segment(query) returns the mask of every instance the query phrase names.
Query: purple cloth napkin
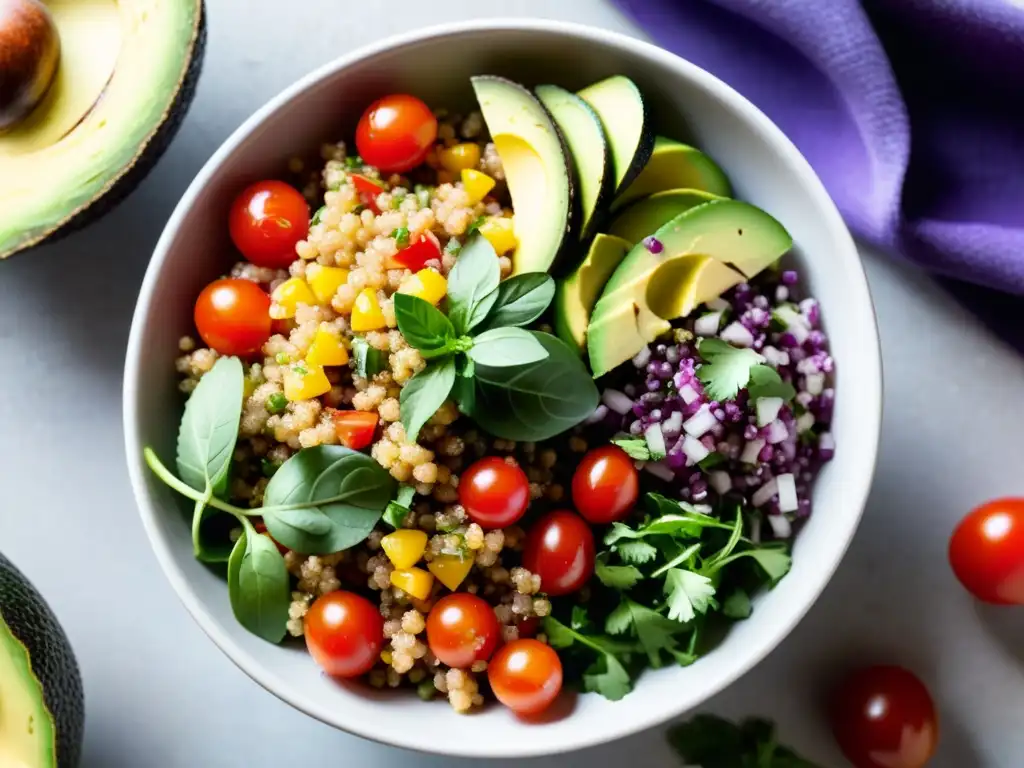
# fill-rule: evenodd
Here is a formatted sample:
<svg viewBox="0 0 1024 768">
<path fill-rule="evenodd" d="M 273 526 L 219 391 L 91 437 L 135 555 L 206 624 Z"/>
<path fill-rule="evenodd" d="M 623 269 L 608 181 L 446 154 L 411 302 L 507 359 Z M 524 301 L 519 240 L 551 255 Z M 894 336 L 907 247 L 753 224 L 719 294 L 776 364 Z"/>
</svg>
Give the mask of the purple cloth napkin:
<svg viewBox="0 0 1024 768">
<path fill-rule="evenodd" d="M 856 235 L 887 250 L 894 251 L 939 276 L 973 284 L 953 289 L 1024 349 L 1021 301 L 983 288 L 1024 295 L 1024 5 L 1017 0 L 641 0 L 616 0 L 659 44 L 720 77 L 756 104 L 788 134 L 815 168 Z"/>
</svg>

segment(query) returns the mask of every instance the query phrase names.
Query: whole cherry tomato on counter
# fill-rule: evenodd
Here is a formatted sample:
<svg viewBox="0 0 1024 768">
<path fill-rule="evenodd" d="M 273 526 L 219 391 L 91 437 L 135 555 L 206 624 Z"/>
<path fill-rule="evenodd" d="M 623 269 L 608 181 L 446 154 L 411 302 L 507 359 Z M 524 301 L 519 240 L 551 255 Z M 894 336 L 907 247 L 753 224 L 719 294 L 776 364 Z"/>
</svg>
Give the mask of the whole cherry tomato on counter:
<svg viewBox="0 0 1024 768">
<path fill-rule="evenodd" d="M 369 671 L 378 660 L 384 641 L 384 621 L 377 607 L 366 599 L 354 593 L 339 590 L 322 595 L 311 604 L 304 620 L 304 633 L 309 652 L 328 675 L 345 678 L 357 677 Z"/>
<path fill-rule="evenodd" d="M 248 356 L 258 352 L 270 336 L 271 328 L 270 308 L 271 302 L 270 296 L 252 281 L 240 278 L 225 278 L 213 282 L 206 286 L 197 298 L 194 310 L 194 321 L 200 336 L 207 345 L 222 355 Z"/>
<path fill-rule="evenodd" d="M 488 667 L 488 679 L 492 690 L 499 701 L 519 715 L 532 715 L 543 711 L 554 701 L 561 689 L 563 674 L 561 662 L 557 654 L 550 646 L 533 639 L 519 639 L 505 645 L 495 654 Z"/>
<path fill-rule="evenodd" d="M 873 666 L 856 670 L 845 679 L 833 694 L 830 711 L 833 732 L 842 751 L 855 768 L 923 768 L 934 753 L 938 738 L 938 721 L 933 701 L 926 687 L 914 674 L 898 666 Z"/>
<path fill-rule="evenodd" d="M 629 514 L 636 502 L 639 491 L 639 477 L 633 461 L 622 449 L 615 445 L 605 445 L 588 452 L 575 470 L 572 481 L 572 498 L 577 511 L 591 524 L 607 524 L 622 520 Z"/>
<path fill-rule="evenodd" d="M 464 471 L 460 477 L 458 486 L 459 500 L 470 519 L 485 528 L 504 528 L 517 522 L 525 512 L 530 501 L 528 480 L 522 469 L 496 456 L 481 458 Z"/>
<path fill-rule="evenodd" d="M 229 216 L 229 229 L 232 240 L 245 258 L 258 266 L 285 270 L 297 257 L 295 250 L 296 243 L 308 235 L 310 216 L 309 206 L 300 192 L 284 182 L 268 180 L 249 185 L 234 201 Z"/>
<path fill-rule="evenodd" d="M 982 505 L 973 510 L 959 523 L 950 540 L 949 557 L 954 573 L 966 589 L 979 599 L 987 603 L 1024 605 L 1024 498 L 1001 498 Z"/>
<path fill-rule="evenodd" d="M 361 157 L 368 165 L 375 166 L 385 173 L 403 173 L 421 164 L 426 157 L 437 136 L 438 126 L 436 118 L 427 105 L 416 97 L 405 94 L 392 94 L 373 102 L 362 115 L 356 130 L 356 146 Z"/>
<path fill-rule="evenodd" d="M 523 551 L 523 567 L 541 577 L 541 591 L 553 596 L 565 595 L 579 590 L 587 581 L 593 573 L 595 565 L 595 546 L 593 534 L 587 522 L 573 512 L 558 510 L 549 513 L 537 521 L 527 533 Z"/>
</svg>

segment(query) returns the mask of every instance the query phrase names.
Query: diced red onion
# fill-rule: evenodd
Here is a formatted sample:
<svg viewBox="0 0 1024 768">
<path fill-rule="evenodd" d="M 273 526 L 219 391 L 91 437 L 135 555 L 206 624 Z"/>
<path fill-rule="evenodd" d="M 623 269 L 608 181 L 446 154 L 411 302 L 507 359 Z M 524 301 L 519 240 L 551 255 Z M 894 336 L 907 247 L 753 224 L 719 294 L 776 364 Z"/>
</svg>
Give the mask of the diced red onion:
<svg viewBox="0 0 1024 768">
<path fill-rule="evenodd" d="M 740 347 L 750 347 L 754 342 L 754 337 L 750 330 L 737 321 L 735 321 L 727 326 L 719 335 L 722 340 Z"/>
<path fill-rule="evenodd" d="M 722 311 L 717 311 L 708 313 L 697 318 L 694 323 L 694 333 L 699 336 L 710 337 L 717 334 L 722 316 Z"/>
<path fill-rule="evenodd" d="M 765 397 L 756 399 L 755 405 L 757 417 L 757 426 L 763 427 L 776 420 L 781 409 L 784 403 L 783 399 L 778 397 Z"/>
<path fill-rule="evenodd" d="M 809 411 L 806 411 L 797 418 L 796 423 L 796 428 L 798 433 L 802 433 L 812 429 L 815 423 L 815 417 L 813 413 Z"/>
<path fill-rule="evenodd" d="M 695 414 L 682 423 L 682 428 L 687 434 L 697 438 L 701 437 L 717 424 L 717 420 L 714 415 L 708 404 L 703 404 Z"/>
<path fill-rule="evenodd" d="M 649 462 L 644 465 L 644 470 L 658 478 L 671 483 L 675 478 L 675 473 L 666 463 L 662 461 L 656 462 Z"/>
<path fill-rule="evenodd" d="M 660 240 L 659 240 L 652 235 L 645 238 L 642 243 L 649 252 L 656 255 L 662 253 L 664 247 Z"/>
<path fill-rule="evenodd" d="M 585 421 L 586 424 L 594 424 L 603 420 L 607 415 L 609 410 L 607 406 L 602 403 L 600 403 L 589 417 Z"/>
<path fill-rule="evenodd" d="M 824 389 L 825 375 L 821 373 L 813 373 L 805 376 L 805 387 L 807 392 L 814 396 L 821 395 Z"/>
<path fill-rule="evenodd" d="M 649 346 L 644 346 L 632 359 L 632 363 L 637 368 L 644 368 L 650 360 L 652 352 Z"/>
<path fill-rule="evenodd" d="M 804 317 L 790 305 L 784 305 L 773 310 L 775 317 L 785 325 L 788 332 L 792 334 L 798 345 L 802 345 L 807 338 L 810 330 Z"/>
<path fill-rule="evenodd" d="M 710 485 L 715 491 L 721 495 L 728 493 L 732 488 L 732 481 L 730 476 L 727 472 L 720 470 L 714 470 L 708 473 L 708 481 Z"/>
<path fill-rule="evenodd" d="M 776 479 L 779 510 L 784 513 L 796 511 L 799 505 L 794 475 L 792 473 L 780 474 Z"/>
<path fill-rule="evenodd" d="M 751 497 L 751 504 L 755 507 L 761 507 L 771 500 L 777 493 L 777 482 L 774 477 L 763 484 Z"/>
<path fill-rule="evenodd" d="M 758 460 L 758 455 L 765 444 L 765 440 L 760 438 L 747 441 L 740 455 L 740 462 L 748 464 L 756 464 Z"/>
<path fill-rule="evenodd" d="M 614 389 L 605 389 L 602 393 L 601 399 L 604 404 L 613 411 L 621 415 L 629 413 L 633 405 L 633 401 L 623 393 Z"/>
<path fill-rule="evenodd" d="M 699 393 L 689 384 L 684 384 L 679 390 L 680 397 L 686 405 L 690 405 L 700 399 Z"/>
<path fill-rule="evenodd" d="M 664 456 L 667 452 L 664 438 L 660 422 L 654 422 L 644 431 L 644 437 L 649 450 L 653 456 Z"/>
<path fill-rule="evenodd" d="M 770 525 L 771 525 L 774 536 L 779 539 L 788 539 L 792 534 L 792 529 L 789 521 L 783 514 L 771 514 L 766 516 Z"/>
<path fill-rule="evenodd" d="M 767 440 L 770 445 L 774 445 L 783 442 L 789 436 L 789 432 L 785 424 L 780 419 L 775 419 L 769 426 Z"/>
<path fill-rule="evenodd" d="M 682 450 L 687 458 L 687 465 L 694 465 L 700 462 L 710 454 L 710 450 L 698 440 L 691 436 L 687 435 L 684 439 L 682 445 Z"/>
</svg>

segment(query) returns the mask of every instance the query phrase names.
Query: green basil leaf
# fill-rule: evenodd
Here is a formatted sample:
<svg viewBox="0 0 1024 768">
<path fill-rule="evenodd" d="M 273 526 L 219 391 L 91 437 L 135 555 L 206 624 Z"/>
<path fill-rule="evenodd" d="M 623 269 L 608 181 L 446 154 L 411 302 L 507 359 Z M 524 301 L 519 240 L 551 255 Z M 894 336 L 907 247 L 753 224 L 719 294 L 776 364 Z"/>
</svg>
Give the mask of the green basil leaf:
<svg viewBox="0 0 1024 768">
<path fill-rule="evenodd" d="M 461 376 L 457 376 L 453 389 L 452 396 L 458 405 L 460 412 L 466 415 L 471 415 L 474 409 L 476 395 L 475 394 L 475 384 L 472 377 Z"/>
<path fill-rule="evenodd" d="M 228 561 L 228 587 L 230 603 L 236 619 L 247 629 L 265 640 L 276 643 L 281 641 L 286 633 L 290 602 L 290 585 L 288 572 L 282 554 L 268 537 L 258 534 L 247 520 L 243 520 L 244 532 L 235 544 Z"/>
<path fill-rule="evenodd" d="M 400 485 L 395 499 L 390 502 L 385 510 L 383 517 L 384 521 L 393 528 L 397 529 L 401 527 L 406 517 L 409 513 L 412 502 L 415 495 L 415 488 L 410 485 Z"/>
<path fill-rule="evenodd" d="M 382 351 L 373 347 L 362 337 L 354 337 L 352 343 L 352 350 L 355 363 L 355 374 L 363 378 L 370 378 L 384 369 L 386 357 Z"/>
<path fill-rule="evenodd" d="M 418 297 L 397 292 L 394 296 L 394 308 L 398 327 L 408 344 L 430 357 L 448 353 L 454 348 L 456 337 L 452 323 L 445 315 L 428 302 Z"/>
<path fill-rule="evenodd" d="M 542 361 L 548 357 L 548 352 L 544 347 L 530 332 L 514 327 L 504 327 L 486 331 L 473 339 L 473 346 L 468 350 L 467 354 L 474 364 L 495 367 L 517 366 Z"/>
<path fill-rule="evenodd" d="M 498 287 L 500 279 L 500 268 L 497 256 L 489 241 L 481 235 L 475 235 L 469 239 L 459 252 L 458 258 L 448 277 L 447 291 L 448 299 L 448 315 L 458 336 L 462 336 L 483 320 L 498 297 L 489 295 Z"/>
<path fill-rule="evenodd" d="M 380 518 L 384 509 L 393 497 L 396 484 L 392 477 L 371 457 L 341 446 L 323 445 L 301 450 L 281 465 L 267 485 L 264 496 L 263 518 L 272 537 L 285 546 L 303 554 L 330 554 L 347 549 L 365 540 Z"/>
<path fill-rule="evenodd" d="M 555 281 L 546 273 L 534 272 L 516 275 L 501 281 L 495 290 L 496 296 L 495 301 L 480 326 L 480 330 L 510 326 L 525 326 L 539 318 L 550 304 L 554 297 L 556 286 Z"/>
<path fill-rule="evenodd" d="M 481 428 L 497 437 L 518 441 L 539 441 L 567 431 L 593 413 L 599 402 L 599 391 L 580 358 L 568 345 L 550 334 L 530 332 L 548 352 L 548 358 L 519 366 L 498 367 L 476 364 L 474 373 L 476 385 L 471 415 Z"/>
<path fill-rule="evenodd" d="M 204 491 L 209 487 L 217 497 L 223 497 L 227 490 L 229 469 L 237 438 L 244 397 L 244 375 L 241 362 L 236 357 L 221 357 L 201 379 L 186 404 L 178 435 L 176 461 L 179 475 L 183 481 L 197 490 Z"/>
<path fill-rule="evenodd" d="M 456 377 L 455 361 L 451 356 L 431 363 L 411 378 L 400 391 L 400 415 L 409 441 L 415 441 L 421 427 L 430 419 L 447 399 L 453 388 Z"/>
<path fill-rule="evenodd" d="M 200 562 L 217 563 L 227 562 L 233 547 L 230 537 L 232 530 L 238 527 L 239 523 L 233 515 L 208 507 L 203 501 L 197 501 L 194 509 L 192 523 L 192 536 L 194 555 Z"/>
</svg>

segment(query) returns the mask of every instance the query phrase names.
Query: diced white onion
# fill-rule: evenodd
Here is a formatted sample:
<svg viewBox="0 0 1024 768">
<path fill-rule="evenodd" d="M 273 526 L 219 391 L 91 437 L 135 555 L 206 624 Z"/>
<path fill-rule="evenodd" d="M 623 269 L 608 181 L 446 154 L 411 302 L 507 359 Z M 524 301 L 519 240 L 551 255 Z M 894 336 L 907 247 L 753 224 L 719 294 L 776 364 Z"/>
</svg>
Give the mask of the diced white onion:
<svg viewBox="0 0 1024 768">
<path fill-rule="evenodd" d="M 789 521 L 784 515 L 778 514 L 767 515 L 768 521 L 772 528 L 774 536 L 779 539 L 788 539 L 792 533 L 792 529 Z"/>
<path fill-rule="evenodd" d="M 687 465 L 694 465 L 698 463 L 708 456 L 710 452 L 708 448 L 702 444 L 699 440 L 691 436 L 687 435 L 683 440 L 682 449 L 688 460 Z"/>
<path fill-rule="evenodd" d="M 679 411 L 674 411 L 666 418 L 662 424 L 662 432 L 664 436 L 677 436 L 682 427 L 682 413 Z"/>
<path fill-rule="evenodd" d="M 713 506 L 706 504 L 691 504 L 692 511 L 693 511 L 699 514 L 706 515 L 710 515 L 713 511 Z M 683 502 L 680 502 L 680 505 L 685 507 Z"/>
<path fill-rule="evenodd" d="M 798 500 L 794 475 L 790 473 L 780 475 L 776 478 L 778 495 L 778 503 L 780 511 L 784 513 L 798 510 Z"/>
<path fill-rule="evenodd" d="M 758 457 L 765 444 L 765 440 L 760 438 L 748 441 L 740 455 L 740 461 L 749 464 L 754 464 L 758 463 Z"/>
<path fill-rule="evenodd" d="M 833 435 L 829 432 L 823 432 L 819 438 L 819 449 L 824 450 L 835 450 L 836 444 Z"/>
<path fill-rule="evenodd" d="M 788 352 L 780 350 L 773 346 L 767 346 L 761 351 L 767 363 L 776 368 L 789 365 L 790 359 Z"/>
<path fill-rule="evenodd" d="M 680 388 L 679 393 L 684 403 L 688 405 L 691 404 L 700 398 L 699 394 L 691 385 L 687 384 Z"/>
<path fill-rule="evenodd" d="M 774 495 L 778 492 L 776 479 L 772 478 L 763 484 L 758 490 L 754 492 L 751 498 L 751 502 L 754 507 L 760 507 L 769 502 Z"/>
<path fill-rule="evenodd" d="M 786 330 L 792 334 L 798 344 L 802 344 L 807 338 L 809 334 L 809 328 L 805 319 L 797 310 L 788 305 L 784 305 L 775 309 L 773 313 L 776 319 L 783 323 L 786 327 Z"/>
<path fill-rule="evenodd" d="M 775 300 L 779 303 L 787 301 L 789 298 L 789 288 L 783 285 L 779 285 L 776 289 L 775 294 Z"/>
<path fill-rule="evenodd" d="M 778 397 L 765 397 L 756 399 L 755 405 L 757 417 L 757 425 L 760 427 L 766 426 L 775 420 L 784 403 L 783 399 Z"/>
<path fill-rule="evenodd" d="M 825 377 L 824 373 L 813 373 L 805 376 L 805 387 L 807 392 L 814 396 L 821 395 L 824 389 Z"/>
<path fill-rule="evenodd" d="M 721 297 L 719 297 L 706 302 L 706 306 L 713 311 L 722 311 L 730 308 L 730 303 Z"/>
<path fill-rule="evenodd" d="M 701 437 L 717 424 L 718 422 L 708 404 L 703 404 L 695 414 L 682 423 L 682 427 L 685 433 L 697 438 Z"/>
<path fill-rule="evenodd" d="M 710 486 L 718 493 L 723 495 L 729 492 L 732 488 L 732 481 L 730 476 L 727 472 L 720 470 L 714 470 L 708 473 L 708 481 Z"/>
<path fill-rule="evenodd" d="M 607 415 L 609 410 L 607 406 L 602 403 L 598 405 L 592 414 L 585 421 L 586 424 L 593 424 L 602 421 Z"/>
<path fill-rule="evenodd" d="M 623 393 L 614 389 L 605 389 L 602 394 L 601 399 L 604 404 L 613 411 L 621 415 L 629 413 L 633 405 L 633 401 Z"/>
<path fill-rule="evenodd" d="M 632 363 L 637 368 L 642 368 L 646 366 L 650 359 L 652 354 L 651 350 L 649 346 L 644 346 L 632 359 Z"/>
<path fill-rule="evenodd" d="M 802 433 L 812 429 L 815 423 L 815 415 L 809 411 L 806 411 L 797 418 L 796 423 L 797 432 Z"/>
<path fill-rule="evenodd" d="M 769 426 L 767 440 L 769 444 L 774 445 L 783 441 L 789 436 L 789 432 L 782 420 L 776 419 Z"/>
<path fill-rule="evenodd" d="M 644 470 L 658 478 L 671 483 L 675 478 L 675 474 L 671 467 L 662 461 L 657 462 L 649 462 L 644 465 Z"/>
<path fill-rule="evenodd" d="M 653 456 L 659 456 L 663 457 L 666 453 L 666 446 L 660 423 L 655 422 L 646 429 L 644 436 L 647 446 Z"/>
<path fill-rule="evenodd" d="M 727 326 L 720 334 L 721 339 L 731 344 L 742 347 L 750 347 L 754 341 L 754 335 L 737 320 Z"/>
<path fill-rule="evenodd" d="M 699 336 L 709 337 L 717 334 L 722 316 L 722 310 L 705 314 L 695 320 L 694 325 L 694 333 Z"/>
</svg>

